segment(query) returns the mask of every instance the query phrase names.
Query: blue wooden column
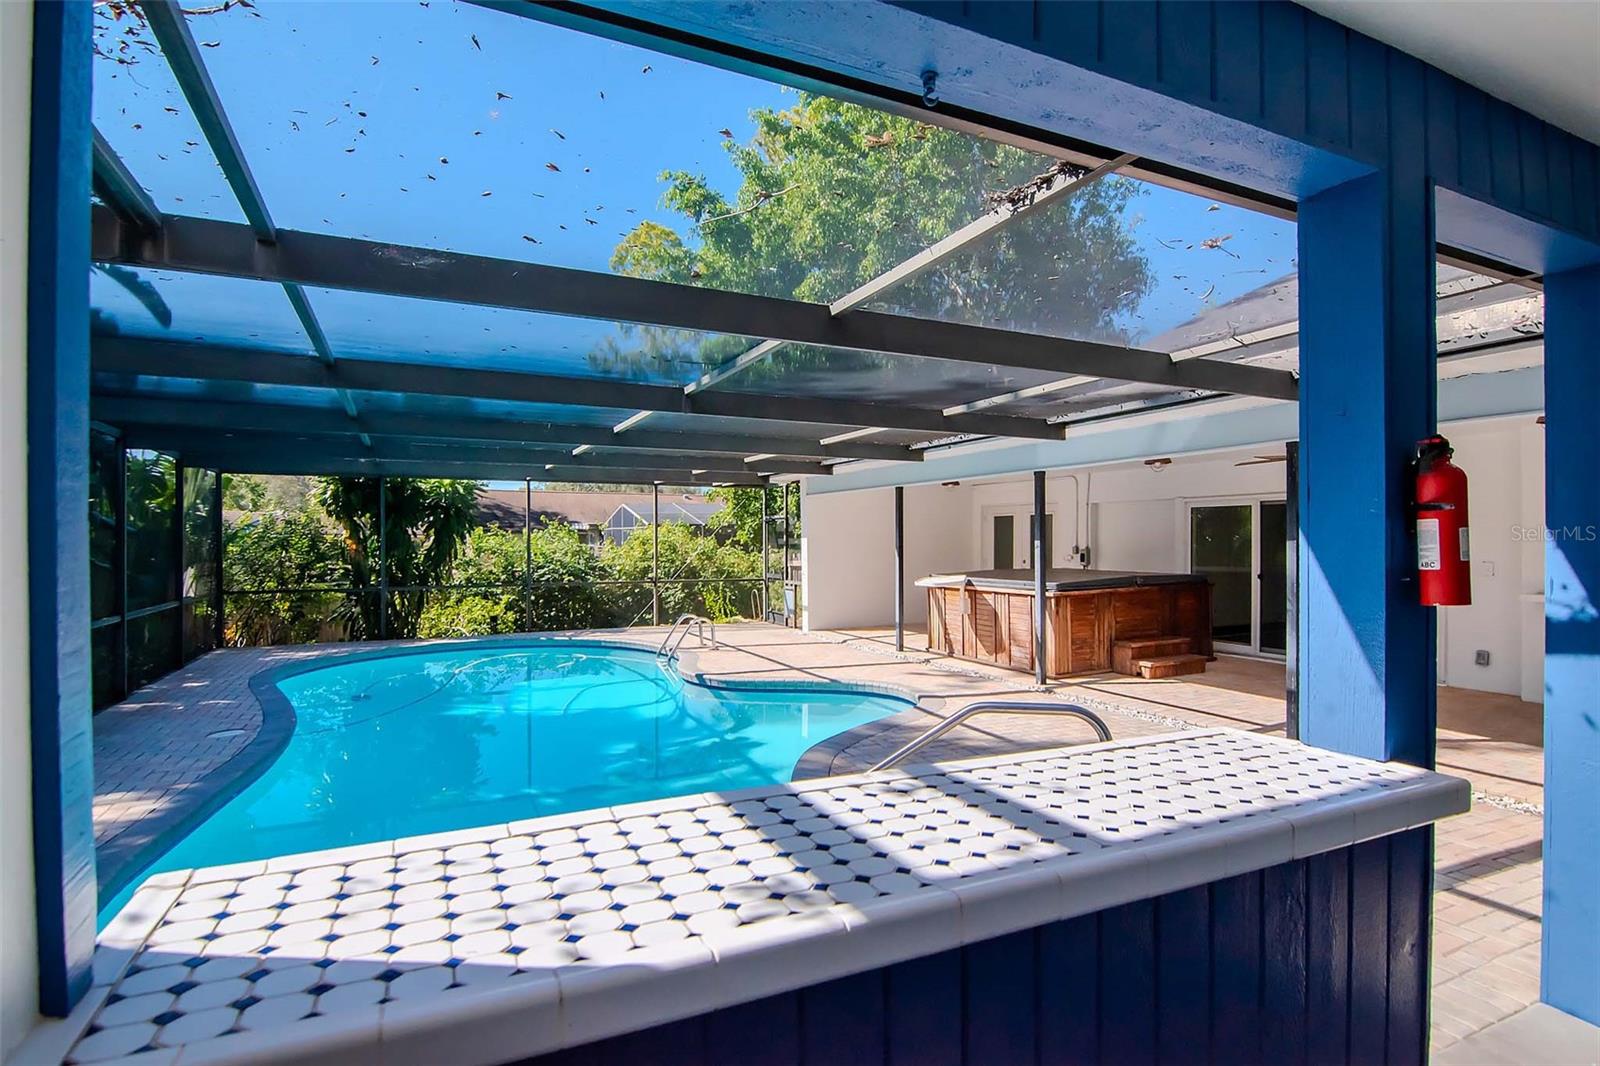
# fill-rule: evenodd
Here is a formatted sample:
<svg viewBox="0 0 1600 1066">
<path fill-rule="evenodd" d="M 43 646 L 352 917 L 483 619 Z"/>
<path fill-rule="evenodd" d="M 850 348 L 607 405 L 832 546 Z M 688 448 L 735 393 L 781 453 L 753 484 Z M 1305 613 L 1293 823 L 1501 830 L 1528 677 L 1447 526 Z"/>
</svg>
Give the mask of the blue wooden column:
<svg viewBox="0 0 1600 1066">
<path fill-rule="evenodd" d="M 1420 160 L 1339 185 L 1301 202 L 1299 213 L 1300 326 L 1299 647 L 1300 738 L 1310 744 L 1375 758 L 1432 766 L 1435 728 L 1435 632 L 1431 609 L 1418 606 L 1408 464 L 1416 441 L 1432 433 L 1435 422 L 1435 296 L 1433 194 Z"/>
<path fill-rule="evenodd" d="M 1542 997 L 1550 1005 L 1600 1025 L 1600 792 L 1600 438 L 1596 417 L 1600 410 L 1600 266 L 1545 277 L 1546 487 L 1545 820 Z"/>
<path fill-rule="evenodd" d="M 95 932 L 96 890 L 92 820 L 93 780 L 92 760 L 88 534 L 88 326 L 92 12 L 89 0 L 35 5 L 30 148 L 27 358 L 29 677 L 35 882 L 41 1012 L 63 1016 L 88 989 Z"/>
</svg>

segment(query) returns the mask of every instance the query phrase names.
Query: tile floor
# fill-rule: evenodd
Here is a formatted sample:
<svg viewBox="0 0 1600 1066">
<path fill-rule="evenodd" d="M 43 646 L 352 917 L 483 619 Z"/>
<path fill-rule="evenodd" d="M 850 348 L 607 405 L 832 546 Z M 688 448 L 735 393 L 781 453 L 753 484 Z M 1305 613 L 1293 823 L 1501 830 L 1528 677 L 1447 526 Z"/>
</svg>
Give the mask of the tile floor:
<svg viewBox="0 0 1600 1066">
<path fill-rule="evenodd" d="M 1505 697 L 1443 689 L 1440 694 L 1440 770 L 1470 778 L 1477 796 L 1473 812 L 1444 824 L 1439 831 L 1434 980 L 1434 1047 L 1437 1051 L 1521 1009 L 1537 999 L 1542 773 L 1538 707 Z M 1221 657 L 1202 675 L 1154 682 L 1103 674 L 1037 689 L 1027 675 L 929 655 L 919 634 L 913 634 L 906 652 L 897 654 L 883 629 L 804 634 L 759 623 L 719 628 L 724 647 L 685 654 L 685 668 L 729 678 L 806 678 L 890 684 L 915 694 L 929 710 L 908 710 L 878 732 L 831 754 L 829 773 L 861 770 L 947 713 L 977 698 L 1072 699 L 1102 714 L 1118 739 L 1188 727 L 1227 726 L 1280 734 L 1284 715 L 1281 664 Z M 150 817 L 179 804 L 249 739 L 248 735 L 213 737 L 214 732 L 253 731 L 261 720 L 245 681 L 258 670 L 320 652 L 315 649 L 238 649 L 212 653 L 96 718 L 96 836 L 102 842 L 133 832 Z M 1083 724 L 1000 714 L 956 731 L 925 750 L 927 760 L 946 760 L 1092 739 Z M 651 632 L 635 630 L 629 636 L 650 641 Z"/>
</svg>

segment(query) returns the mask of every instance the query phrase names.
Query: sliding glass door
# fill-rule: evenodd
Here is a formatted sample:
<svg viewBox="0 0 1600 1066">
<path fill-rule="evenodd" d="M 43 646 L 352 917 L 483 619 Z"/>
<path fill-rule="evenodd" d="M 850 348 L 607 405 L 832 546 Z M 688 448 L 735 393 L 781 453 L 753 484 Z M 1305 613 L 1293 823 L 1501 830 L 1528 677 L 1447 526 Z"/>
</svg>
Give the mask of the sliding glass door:
<svg viewBox="0 0 1600 1066">
<path fill-rule="evenodd" d="M 1188 508 L 1189 561 L 1191 573 L 1207 575 L 1212 580 L 1213 636 L 1215 642 L 1230 650 L 1282 655 L 1286 649 L 1288 545 L 1286 539 L 1286 506 L 1282 500 L 1251 500 L 1210 504 L 1191 503 Z"/>
</svg>

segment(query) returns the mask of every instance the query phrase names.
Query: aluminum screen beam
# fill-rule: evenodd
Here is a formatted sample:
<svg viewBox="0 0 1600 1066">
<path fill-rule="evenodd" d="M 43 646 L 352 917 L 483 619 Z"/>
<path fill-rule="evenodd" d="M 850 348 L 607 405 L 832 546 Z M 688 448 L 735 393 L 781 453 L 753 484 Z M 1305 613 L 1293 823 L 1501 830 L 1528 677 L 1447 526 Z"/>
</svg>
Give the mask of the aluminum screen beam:
<svg viewBox="0 0 1600 1066">
<path fill-rule="evenodd" d="M 131 422 L 123 427 L 124 446 L 175 452 L 185 455 L 223 449 L 231 451 L 275 452 L 290 455 L 325 455 L 336 458 L 371 458 L 394 461 L 419 462 L 553 465 L 573 468 L 630 469 L 641 467 L 737 474 L 754 473 L 830 474 L 832 469 L 820 462 L 764 458 L 754 461 L 723 454 L 679 453 L 640 453 L 632 451 L 589 452 L 575 458 L 564 448 L 539 445 L 480 442 L 431 443 L 379 440 L 368 451 L 356 445 L 354 434 L 307 436 L 295 432 L 292 422 L 279 432 L 255 431 L 227 433 Z"/>
<path fill-rule="evenodd" d="M 144 239 L 123 232 L 114 213 L 96 213 L 94 256 L 101 261 L 435 300 L 767 338 L 821 346 L 1098 377 L 1294 400 L 1298 390 L 1293 374 L 1255 367 L 1194 361 L 1179 364 L 1163 353 L 1002 329 L 857 310 L 836 316 L 824 305 L 525 262 L 285 230 L 274 245 L 260 244 L 246 225 L 166 215 L 159 239 Z"/>
<path fill-rule="evenodd" d="M 171 70 L 257 239 L 270 244 L 278 239 L 278 231 L 253 176 L 185 20 L 185 14 L 174 0 L 145 0 L 140 5 Z M 285 279 L 281 284 L 315 353 L 331 366 L 335 357 L 324 332 L 300 284 Z M 341 401 L 349 418 L 358 419 L 353 399 L 341 392 Z"/>
<path fill-rule="evenodd" d="M 1063 431 L 1041 420 L 992 415 L 944 416 L 938 411 L 881 403 L 752 394 L 711 392 L 685 397 L 680 387 L 596 378 L 561 377 L 443 365 L 344 359 L 330 367 L 311 358 L 266 350 L 198 345 L 128 337 L 99 337 L 93 345 L 92 368 L 96 373 L 365 391 L 393 394 L 435 395 L 612 409 L 627 408 L 857 427 L 870 426 L 929 433 L 936 436 L 973 434 L 1059 440 Z"/>
<path fill-rule="evenodd" d="M 161 214 L 154 202 L 99 131 L 94 128 L 92 136 L 92 180 L 94 192 L 126 223 L 139 231 L 154 232 L 160 228 Z"/>
<path fill-rule="evenodd" d="M 191 449 L 182 455 L 186 464 L 233 473 L 312 475 L 420 477 L 441 478 L 619 484 L 714 485 L 761 486 L 767 481 L 757 474 L 696 472 L 671 469 L 551 466 L 537 463 L 494 463 L 469 460 L 458 462 L 388 460 L 362 455 L 336 456 L 319 452 L 279 454 L 240 449 L 216 447 Z"/>
<path fill-rule="evenodd" d="M 95 395 L 90 416 L 112 426 L 137 424 L 196 429 L 279 432 L 290 426 L 296 433 L 348 435 L 353 429 L 343 414 L 327 409 L 285 405 L 157 399 L 122 395 Z M 421 442 L 470 441 L 559 446 L 611 447 L 620 445 L 608 427 L 548 422 L 494 421 L 474 418 L 365 412 L 361 426 L 375 440 L 391 438 Z M 628 449 L 641 451 L 712 452 L 743 456 L 762 453 L 788 458 L 874 459 L 900 461 L 922 461 L 923 452 L 906 446 L 858 442 L 824 445 L 808 439 L 695 431 L 642 431 L 629 434 L 624 443 Z"/>
<path fill-rule="evenodd" d="M 278 235 L 264 199 L 245 160 L 243 153 L 178 4 L 172 0 L 143 0 L 140 5 L 151 30 L 197 122 L 239 203 L 252 231 L 262 241 L 273 242 Z"/>
</svg>

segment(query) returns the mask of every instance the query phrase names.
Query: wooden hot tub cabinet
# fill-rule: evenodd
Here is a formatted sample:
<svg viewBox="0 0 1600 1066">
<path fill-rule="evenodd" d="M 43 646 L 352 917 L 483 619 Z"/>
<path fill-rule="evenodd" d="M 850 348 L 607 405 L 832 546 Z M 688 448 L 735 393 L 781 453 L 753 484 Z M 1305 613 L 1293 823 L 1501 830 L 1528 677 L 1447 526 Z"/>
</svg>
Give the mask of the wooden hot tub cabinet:
<svg viewBox="0 0 1600 1066">
<path fill-rule="evenodd" d="M 1113 645 L 1115 641 L 1175 636 L 1189 639 L 1193 653 L 1214 659 L 1211 631 L 1211 585 L 1205 576 L 1063 569 L 1048 571 L 1046 585 L 1046 677 L 1111 670 Z M 1026 570 L 992 570 L 964 574 L 931 576 L 916 583 L 928 591 L 929 642 L 931 651 L 1020 670 L 1033 671 L 1033 573 Z"/>
</svg>

